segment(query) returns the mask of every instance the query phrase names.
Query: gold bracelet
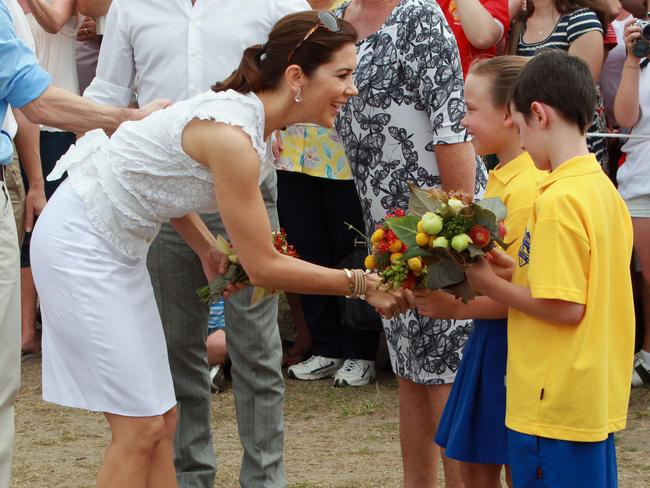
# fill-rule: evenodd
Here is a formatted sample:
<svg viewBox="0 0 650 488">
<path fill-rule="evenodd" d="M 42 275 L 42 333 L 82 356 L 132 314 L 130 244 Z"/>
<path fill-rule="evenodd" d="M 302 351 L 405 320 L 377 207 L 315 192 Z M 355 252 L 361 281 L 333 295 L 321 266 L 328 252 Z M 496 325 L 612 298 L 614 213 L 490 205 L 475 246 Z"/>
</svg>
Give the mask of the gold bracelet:
<svg viewBox="0 0 650 488">
<path fill-rule="evenodd" d="M 354 298 L 359 298 L 362 293 L 362 280 L 360 275 L 361 271 L 359 269 L 355 269 L 353 270 L 352 270 L 354 278 L 354 283 L 355 287 L 354 294 Z"/>
<path fill-rule="evenodd" d="M 639 65 L 633 66 L 635 65 L 629 65 L 628 63 L 624 63 L 623 66 L 632 69 L 636 69 L 640 70 L 640 66 Z"/>
<path fill-rule="evenodd" d="M 362 270 L 359 270 L 360 274 L 360 280 L 361 286 L 359 296 L 359 298 L 365 300 L 366 296 L 367 287 L 367 283 L 366 279 L 367 273 Z"/>
<path fill-rule="evenodd" d="M 345 295 L 347 299 L 348 298 L 352 298 L 354 294 L 354 288 L 353 275 L 352 273 L 349 269 L 345 268 L 343 270 L 348 280 L 348 285 L 350 293 L 349 295 Z"/>
</svg>

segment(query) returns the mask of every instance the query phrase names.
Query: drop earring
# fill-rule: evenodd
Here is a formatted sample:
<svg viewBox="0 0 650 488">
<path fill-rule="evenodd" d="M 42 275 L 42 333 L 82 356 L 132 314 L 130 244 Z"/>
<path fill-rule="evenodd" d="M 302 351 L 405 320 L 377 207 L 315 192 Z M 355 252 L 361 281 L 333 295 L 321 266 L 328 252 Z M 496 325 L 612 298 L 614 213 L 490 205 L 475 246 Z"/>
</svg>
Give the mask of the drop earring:
<svg viewBox="0 0 650 488">
<path fill-rule="evenodd" d="M 296 94 L 294 98 L 295 102 L 298 103 L 302 102 L 303 98 L 302 94 L 301 89 L 302 88 L 298 87 Z"/>
</svg>

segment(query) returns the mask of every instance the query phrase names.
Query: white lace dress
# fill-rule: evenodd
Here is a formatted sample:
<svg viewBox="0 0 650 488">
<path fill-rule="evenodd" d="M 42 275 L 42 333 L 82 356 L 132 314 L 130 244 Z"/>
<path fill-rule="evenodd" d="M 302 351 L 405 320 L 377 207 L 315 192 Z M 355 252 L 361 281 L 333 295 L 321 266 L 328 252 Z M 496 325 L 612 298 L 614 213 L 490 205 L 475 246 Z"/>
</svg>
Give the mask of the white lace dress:
<svg viewBox="0 0 650 488">
<path fill-rule="evenodd" d="M 58 178 L 67 169 L 69 176 L 48 203 L 34 230 L 31 252 L 33 273 L 40 298 L 43 321 L 43 396 L 45 400 L 68 406 L 129 416 L 150 416 L 164 413 L 176 404 L 164 336 L 146 265 L 146 253 L 162 222 L 194 212 L 217 212 L 211 172 L 184 153 L 181 144 L 182 129 L 194 118 L 209 119 L 240 127 L 250 136 L 252 145 L 261 158 L 260 182 L 271 172 L 263 136 L 264 118 L 263 105 L 255 95 L 229 92 L 208 92 L 155 113 L 142 121 L 124 123 L 109 140 L 102 131 L 92 131 L 78 141 L 58 163 L 50 178 Z"/>
</svg>

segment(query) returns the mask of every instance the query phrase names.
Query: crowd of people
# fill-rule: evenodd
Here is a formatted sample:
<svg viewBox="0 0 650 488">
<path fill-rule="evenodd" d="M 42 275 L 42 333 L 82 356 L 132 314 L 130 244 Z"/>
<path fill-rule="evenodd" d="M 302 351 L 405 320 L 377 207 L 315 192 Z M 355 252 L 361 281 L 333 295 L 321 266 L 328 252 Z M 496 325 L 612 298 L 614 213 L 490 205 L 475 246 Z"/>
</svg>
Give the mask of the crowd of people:
<svg viewBox="0 0 650 488">
<path fill-rule="evenodd" d="M 283 462 L 284 365 L 290 382 L 331 378 L 335 387 L 359 387 L 374 382 L 377 346 L 384 337 L 398 385 L 401 453 L 404 487 L 436 487 L 440 460 L 447 488 L 500 487 L 504 466 L 508 487 L 617 487 L 614 433 L 624 429 L 631 386 L 650 385 L 650 77 L 650 27 L 647 1 L 641 0 L 455 0 L 247 0 L 244 5 L 233 0 L 0 0 L 0 290 L 0 486 L 10 486 L 14 399 L 20 383 L 20 360 L 41 353 L 44 400 L 103 413 L 113 434 L 97 476 L 97 487 L 213 487 L 217 468 L 210 423 L 211 391 L 223 391 L 228 363 L 243 454 L 239 484 L 248 488 L 287 486 Z M 471 286 L 483 295 L 465 304 L 438 290 L 383 290 L 377 275 L 360 272 L 367 249 L 354 229 L 370 234 L 391 209 L 408 209 L 409 184 L 502 199 L 507 208 L 507 251 L 496 251 L 466 270 Z M 216 248 L 217 235 L 228 237 L 253 285 L 286 292 L 296 327 L 296 341 L 282 343 L 278 326 L 278 294 L 254 301 L 252 286 L 229 284 L 222 300 L 202 304 L 195 291 L 226 270 L 229 259 Z M 279 254 L 268 236 L 282 226 L 301 259 Z M 361 322 L 345 310 L 360 298 L 369 302 Z"/>
</svg>

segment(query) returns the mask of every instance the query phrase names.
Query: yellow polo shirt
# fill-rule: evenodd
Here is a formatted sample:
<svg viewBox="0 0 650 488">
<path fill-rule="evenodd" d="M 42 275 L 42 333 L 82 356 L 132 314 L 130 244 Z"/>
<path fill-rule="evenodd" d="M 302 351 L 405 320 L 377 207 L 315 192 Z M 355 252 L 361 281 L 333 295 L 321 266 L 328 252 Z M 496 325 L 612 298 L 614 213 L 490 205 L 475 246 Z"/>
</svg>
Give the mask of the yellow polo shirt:
<svg viewBox="0 0 650 488">
<path fill-rule="evenodd" d="M 528 152 L 524 152 L 505 165 L 500 165 L 489 173 L 484 198 L 499 197 L 504 203 L 508 212 L 504 223 L 507 231 L 504 241 L 511 244 L 506 251 L 511 257 L 516 258 L 532 206 L 539 194 L 539 183 L 547 176 L 549 172 L 538 170 Z"/>
<path fill-rule="evenodd" d="M 541 182 L 539 198 L 535 201 L 517 259 L 518 263 L 513 276 L 513 283 L 528 287 L 536 298 L 556 299 L 585 304 L 585 315 L 578 326 L 563 325 L 545 321 L 511 309 L 508 318 L 508 348 L 506 425 L 512 430 L 526 434 L 563 440 L 592 442 L 603 441 L 610 433 L 625 428 L 632 373 L 635 322 L 629 266 L 633 243 L 631 220 L 625 204 L 612 184 L 602 171 L 594 154 L 569 159 Z"/>
</svg>

